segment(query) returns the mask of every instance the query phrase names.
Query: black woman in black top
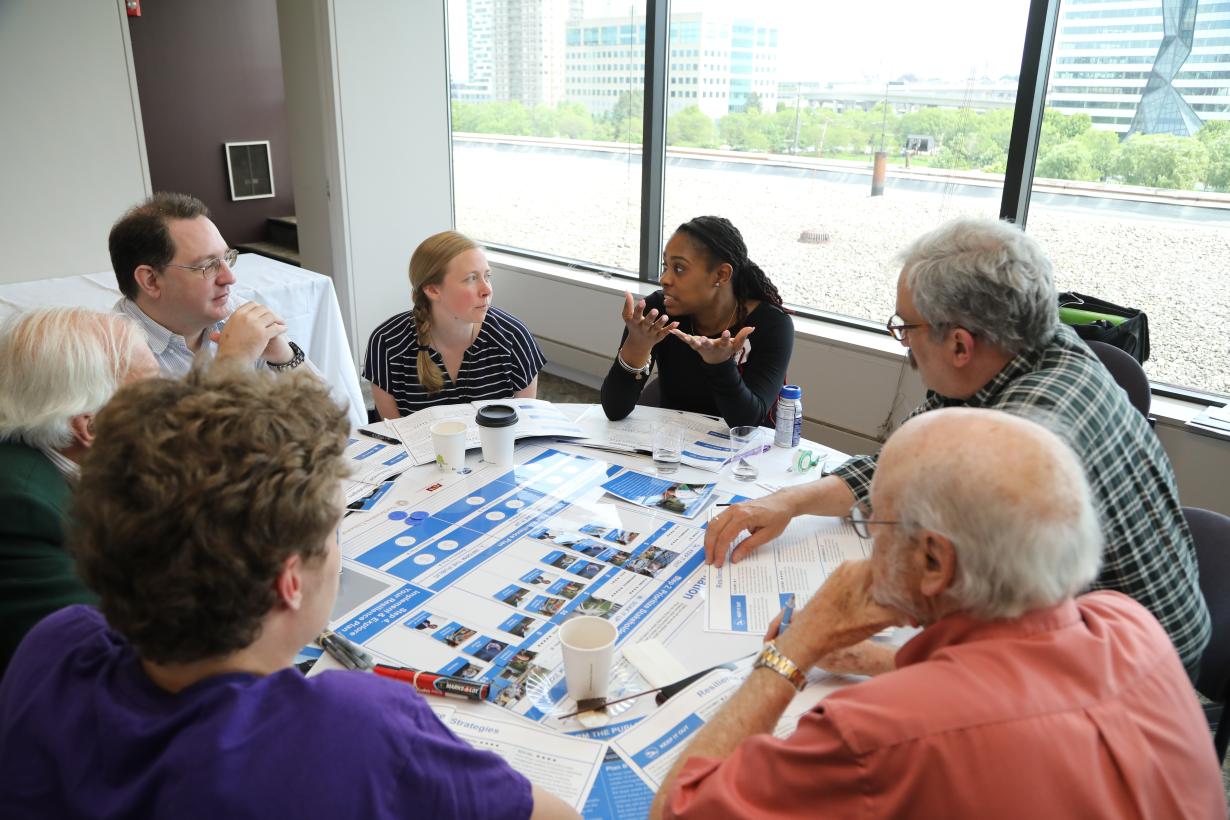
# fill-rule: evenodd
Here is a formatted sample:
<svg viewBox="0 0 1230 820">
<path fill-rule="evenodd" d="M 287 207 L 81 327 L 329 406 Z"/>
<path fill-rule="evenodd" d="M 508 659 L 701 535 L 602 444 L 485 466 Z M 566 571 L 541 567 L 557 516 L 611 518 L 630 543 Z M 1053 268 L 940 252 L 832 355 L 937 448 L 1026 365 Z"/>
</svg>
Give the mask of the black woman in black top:
<svg viewBox="0 0 1230 820">
<path fill-rule="evenodd" d="M 702 215 L 680 226 L 665 245 L 660 282 L 662 289 L 635 303 L 627 293 L 622 316 L 625 324 L 619 351 L 602 385 L 601 400 L 606 415 L 614 421 L 631 413 L 652 369 L 658 371 L 662 407 L 720 416 L 731 426 L 771 424 L 774 403 L 785 380 L 794 340 L 793 324 L 774 285 L 749 257 L 741 234 L 726 218 Z"/>
</svg>

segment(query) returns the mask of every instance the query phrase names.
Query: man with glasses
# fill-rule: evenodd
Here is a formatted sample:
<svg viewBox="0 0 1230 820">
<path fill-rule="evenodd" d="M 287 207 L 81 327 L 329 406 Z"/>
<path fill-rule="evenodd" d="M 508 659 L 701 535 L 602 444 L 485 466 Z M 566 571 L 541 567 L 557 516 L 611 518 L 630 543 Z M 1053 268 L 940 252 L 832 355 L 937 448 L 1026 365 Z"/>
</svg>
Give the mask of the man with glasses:
<svg viewBox="0 0 1230 820">
<path fill-rule="evenodd" d="M 136 319 L 143 328 L 164 376 L 181 376 L 190 369 L 196 356 L 211 353 L 221 359 L 232 358 L 269 366 L 273 370 L 290 370 L 305 362 L 302 350 L 285 336 L 286 326 L 272 310 L 255 302 L 244 302 L 231 294 L 238 252 L 228 247 L 210 217 L 208 209 L 199 199 L 185 194 L 158 193 L 128 211 L 111 229 L 109 240 L 111 260 L 122 296 L 115 309 Z"/>
<path fill-rule="evenodd" d="M 664 780 L 650 817 L 1154 817 L 1225 818 L 1226 802 L 1207 724 L 1179 658 L 1156 618 L 1132 599 L 1111 590 L 1080 595 L 1098 574 L 1103 534 L 1082 464 L 1057 435 L 1027 419 L 991 410 L 954 408 L 913 417 L 885 444 L 866 504 L 850 514 L 855 530 L 873 541 L 870 560 L 843 563 L 780 634 L 775 623 L 747 681 L 697 733 Z M 893 624 L 909 623 L 924 627 L 899 651 L 895 671 L 835 692 L 802 716 L 794 733 L 780 740 L 773 731 L 814 663 Z"/>
<path fill-rule="evenodd" d="M 996 409 L 1018 414 L 1048 413 L 1065 432 L 1088 474 L 1106 542 L 1101 571 L 1091 587 L 1115 589 L 1137 599 L 1162 623 L 1194 680 L 1211 633 L 1209 614 L 1199 586 L 1194 546 L 1181 509 L 1173 469 L 1155 434 L 1102 364 L 1072 330 L 1060 324 L 1050 262 L 1034 239 L 1010 224 L 963 217 L 919 238 L 904 253 L 894 315 L 887 330 L 908 349 L 910 365 L 918 370 L 929 394 L 913 415 L 952 406 Z M 751 533 L 731 554 L 734 561 L 780 534 L 793 515 L 841 515 L 856 501 L 866 502 L 877 462 L 874 455 L 854 457 L 822 480 L 730 508 L 709 525 L 705 540 L 706 560 L 721 565 L 732 540 L 745 529 Z M 841 659 L 826 659 L 826 667 L 870 673 L 892 669 L 892 655 L 869 644 Z"/>
</svg>

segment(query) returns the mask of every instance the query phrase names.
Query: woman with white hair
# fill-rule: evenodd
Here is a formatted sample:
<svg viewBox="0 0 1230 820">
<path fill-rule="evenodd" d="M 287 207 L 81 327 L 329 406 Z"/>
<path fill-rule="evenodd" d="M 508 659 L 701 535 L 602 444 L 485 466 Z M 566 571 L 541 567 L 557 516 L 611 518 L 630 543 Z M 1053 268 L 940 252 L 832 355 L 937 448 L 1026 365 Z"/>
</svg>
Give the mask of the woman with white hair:
<svg viewBox="0 0 1230 820">
<path fill-rule="evenodd" d="M 93 441 L 93 417 L 123 383 L 157 374 L 158 367 L 141 331 L 126 317 L 78 308 L 38 309 L 12 317 L 0 332 L 0 675 L 26 632 L 44 616 L 64 606 L 94 600 L 74 573 L 72 560 L 64 548 L 64 518 L 79 459 Z"/>
</svg>

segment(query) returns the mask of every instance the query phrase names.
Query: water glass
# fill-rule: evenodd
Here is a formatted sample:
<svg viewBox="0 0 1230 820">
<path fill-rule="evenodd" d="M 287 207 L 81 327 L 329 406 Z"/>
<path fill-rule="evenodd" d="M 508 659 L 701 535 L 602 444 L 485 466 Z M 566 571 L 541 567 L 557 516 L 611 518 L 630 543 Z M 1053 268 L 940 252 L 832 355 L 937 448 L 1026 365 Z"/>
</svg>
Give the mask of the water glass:
<svg viewBox="0 0 1230 820">
<path fill-rule="evenodd" d="M 758 468 L 757 464 L 761 442 L 761 429 L 757 426 L 740 426 L 729 428 L 729 435 L 733 466 L 733 474 L 736 479 L 742 481 L 754 481 L 758 476 Z"/>
<path fill-rule="evenodd" d="M 652 459 L 659 474 L 667 474 L 675 472 L 678 468 L 680 463 L 683 439 L 683 431 L 678 425 L 666 424 L 655 431 L 653 440 Z"/>
</svg>

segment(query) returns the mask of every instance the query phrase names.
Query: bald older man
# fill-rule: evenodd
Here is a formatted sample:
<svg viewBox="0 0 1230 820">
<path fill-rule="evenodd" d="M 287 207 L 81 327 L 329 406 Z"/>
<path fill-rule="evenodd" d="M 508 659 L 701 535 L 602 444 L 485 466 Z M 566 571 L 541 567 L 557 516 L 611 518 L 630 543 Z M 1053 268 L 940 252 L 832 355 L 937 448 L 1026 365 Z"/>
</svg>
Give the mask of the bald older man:
<svg viewBox="0 0 1230 820">
<path fill-rule="evenodd" d="M 121 384 L 158 374 L 158 366 L 140 328 L 126 317 L 76 308 L 34 310 L 12 318 L 0 332 L 0 675 L 24 634 L 45 615 L 68 604 L 94 601 L 74 572 L 72 560 L 64 547 L 64 520 L 72 483 L 76 478 L 79 460 L 94 441 L 93 418 Z"/>
<path fill-rule="evenodd" d="M 1097 574 L 1102 543 L 1098 520 L 1080 462 L 1056 436 L 1031 421 L 996 411 L 946 408 L 914 418 L 885 444 L 871 488 L 871 508 L 854 508 L 849 519 L 861 536 L 875 541 L 870 560 L 842 565 L 781 635 L 768 643 L 746 683 L 697 735 L 664 781 L 651 817 L 1086 817 L 1226 818 L 1226 803 L 1207 725 L 1178 656 L 1159 623 L 1144 607 L 1118 592 L 1100 591 L 1074 598 Z M 795 693 L 796 671 L 895 622 L 924 626 L 896 655 L 896 670 L 836 692 L 803 717 L 793 735 L 778 741 L 771 731 Z"/>
</svg>

